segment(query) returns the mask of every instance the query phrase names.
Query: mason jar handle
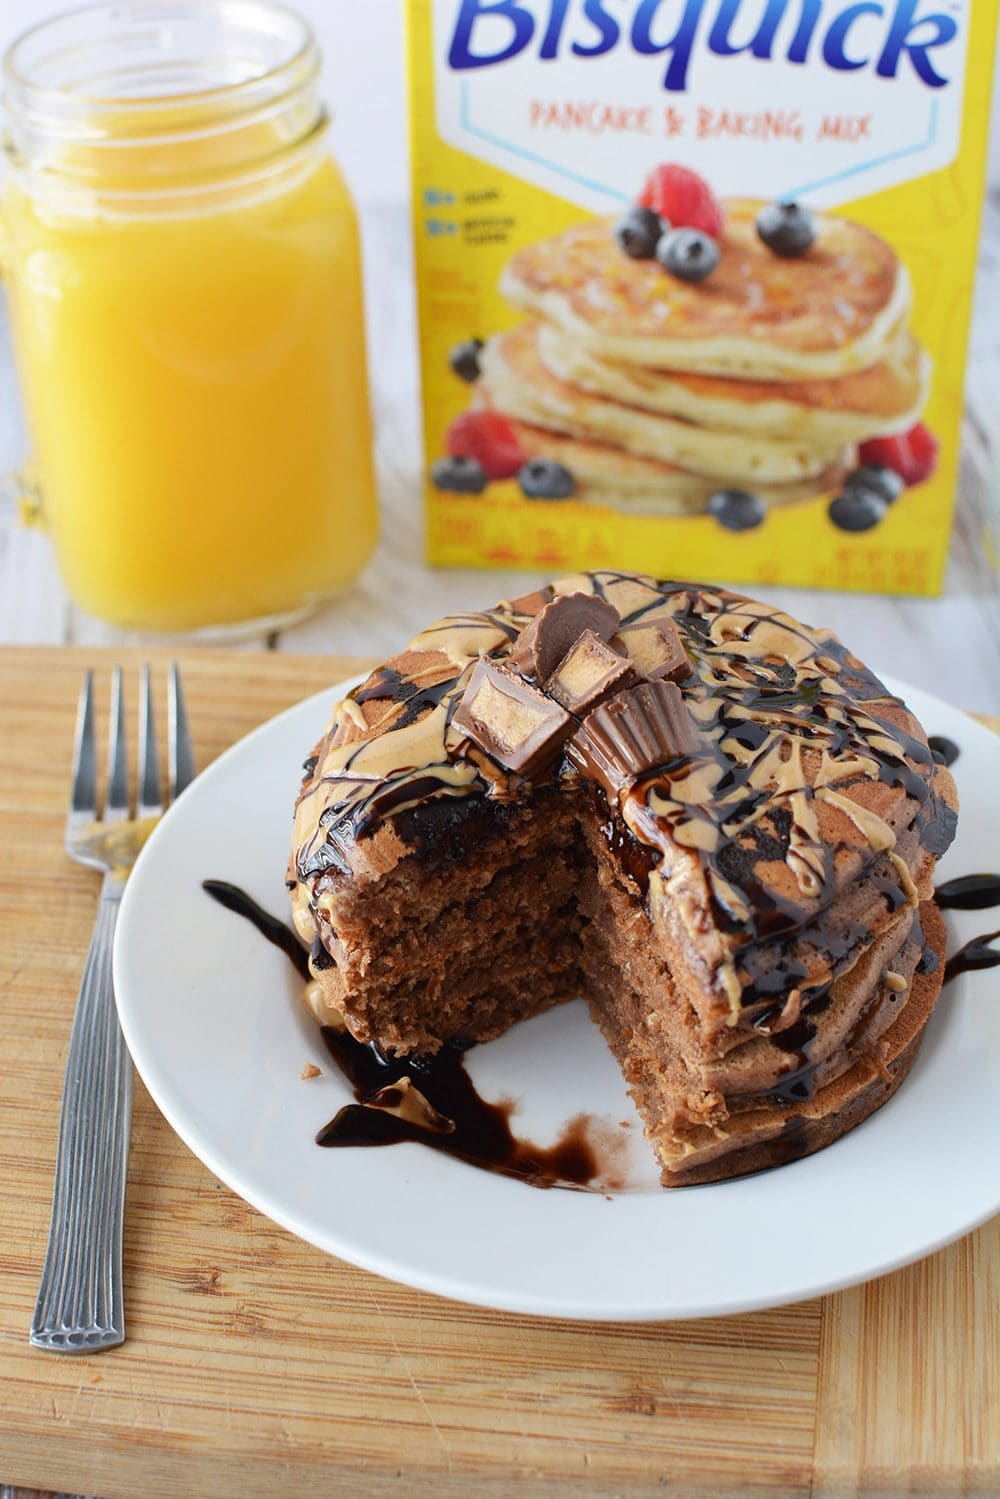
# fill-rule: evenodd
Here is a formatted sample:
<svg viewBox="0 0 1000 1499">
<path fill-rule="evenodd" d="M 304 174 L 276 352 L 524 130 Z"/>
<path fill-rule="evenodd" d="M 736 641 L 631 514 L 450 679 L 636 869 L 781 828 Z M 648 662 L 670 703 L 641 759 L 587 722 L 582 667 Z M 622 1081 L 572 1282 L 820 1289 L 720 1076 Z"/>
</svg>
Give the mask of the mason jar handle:
<svg viewBox="0 0 1000 1499">
<path fill-rule="evenodd" d="M 43 515 L 40 491 L 30 471 L 30 465 L 0 476 L 0 529 L 11 529 L 19 524 L 38 529 L 43 526 Z"/>
</svg>

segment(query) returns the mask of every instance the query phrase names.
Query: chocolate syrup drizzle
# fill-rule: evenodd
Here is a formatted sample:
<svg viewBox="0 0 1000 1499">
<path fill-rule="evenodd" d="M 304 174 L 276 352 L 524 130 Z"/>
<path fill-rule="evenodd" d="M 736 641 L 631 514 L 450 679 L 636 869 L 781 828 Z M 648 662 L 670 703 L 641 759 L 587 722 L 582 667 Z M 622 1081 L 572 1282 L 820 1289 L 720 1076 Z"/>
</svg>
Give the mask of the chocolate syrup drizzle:
<svg viewBox="0 0 1000 1499">
<path fill-rule="evenodd" d="M 935 901 L 941 909 L 977 910 L 1000 906 L 1000 874 L 978 873 L 949 880 L 935 888 Z"/>
<path fill-rule="evenodd" d="M 792 1065 L 765 1095 L 783 1107 L 808 1100 L 813 1094 L 816 1074 L 820 1065 L 811 1061 L 811 1053 L 817 1030 L 816 1019 L 829 1005 L 832 999 L 832 986 L 827 986 L 826 990 L 812 1000 L 808 1013 L 803 1015 L 792 1025 L 782 1030 L 772 1030 L 771 1025 L 779 1016 L 784 1004 L 773 1005 L 755 1019 L 754 1030 L 769 1037 L 777 1048 L 792 1055 Z"/>
<path fill-rule="evenodd" d="M 974 874 L 948 881 L 936 888 L 935 895 L 938 905 L 943 909 L 978 910 L 1000 906 L 1000 874 Z M 956 952 L 946 963 L 943 983 L 948 982 L 962 973 L 1000 966 L 1000 952 L 990 946 L 1000 935 L 999 930 L 972 939 Z"/>
<path fill-rule="evenodd" d="M 911 940 L 920 947 L 921 953 L 916 969 L 917 974 L 925 974 L 934 972 L 940 964 L 941 959 L 937 951 L 927 943 L 920 918 L 919 912 L 914 914 L 911 930 Z"/>
<path fill-rule="evenodd" d="M 337 709 L 333 726 L 303 784 L 296 813 L 293 896 L 298 921 L 322 931 L 322 876 L 328 869 L 349 870 L 352 846 L 370 836 L 386 818 L 448 797 L 513 802 L 533 793 L 529 784 L 471 749 L 451 719 L 479 653 L 501 658 L 536 611 L 558 592 L 592 591 L 616 606 L 624 628 L 670 615 L 692 661 L 692 673 L 681 685 L 702 746 L 700 753 L 650 774 L 624 792 L 611 821 L 628 829 L 630 840 L 611 834 L 637 883 L 645 885 L 654 870 L 670 876 L 680 860 L 695 861 L 722 946 L 715 979 L 728 1000 L 730 1025 L 798 985 L 808 1009 L 836 974 L 848 968 L 874 935 L 864 924 L 845 922 L 838 899 L 852 879 L 864 877 L 884 896 L 887 915 L 916 900 L 907 859 L 895 853 L 896 833 L 852 789 L 867 781 L 898 789 L 917 806 L 911 820 L 923 849 L 937 856 L 954 836 L 955 815 L 935 785 L 936 759 L 918 731 L 910 733 L 902 703 L 831 635 L 809 629 L 776 609 L 709 586 L 648 580 L 607 571 L 574 576 L 489 611 L 445 618 L 414 639 L 407 654 L 378 670 Z M 819 829 L 819 804 L 831 804 L 855 827 L 838 845 Z M 580 779 L 564 760 L 556 765 L 551 784 L 573 794 Z M 792 884 L 772 872 L 786 865 Z"/>
<path fill-rule="evenodd" d="M 991 948 L 990 944 L 1000 938 L 999 930 L 976 937 L 959 949 L 946 963 L 943 982 L 946 983 L 963 973 L 1000 966 L 1000 951 Z"/>
<path fill-rule="evenodd" d="M 595 1182 L 600 1168 L 588 1134 L 588 1117 L 581 1114 L 568 1123 L 553 1146 L 542 1147 L 514 1135 L 510 1127 L 511 1104 L 487 1102 L 479 1095 L 464 1065 L 465 1048 L 453 1044 L 428 1057 L 390 1057 L 373 1043 L 363 1044 L 346 1031 L 323 1025 L 321 1032 L 329 1055 L 352 1088 L 357 1102 L 343 1107 L 316 1135 L 316 1143 L 323 1147 L 380 1146 L 409 1142 L 422 1144 L 486 1170 L 514 1177 L 538 1187 L 587 1187 Z M 227 909 L 243 917 L 289 958 L 299 976 L 309 981 L 309 956 L 290 927 L 269 913 L 239 887 L 224 881 L 204 880 L 201 888 Z M 400 1105 L 406 1086 L 417 1089 L 430 1108 L 422 1110 L 427 1123 L 416 1123 L 388 1111 Z"/>
<path fill-rule="evenodd" d="M 269 913 L 239 887 L 224 881 L 208 879 L 202 882 L 202 888 L 215 900 L 229 910 L 248 919 L 266 939 L 281 950 L 290 960 L 298 973 L 307 983 L 310 979 L 309 955 L 288 925 Z"/>
<path fill-rule="evenodd" d="M 960 754 L 960 747 L 952 740 L 945 736 L 934 735 L 929 737 L 928 744 L 936 763 L 949 767 L 956 762 Z"/>
</svg>

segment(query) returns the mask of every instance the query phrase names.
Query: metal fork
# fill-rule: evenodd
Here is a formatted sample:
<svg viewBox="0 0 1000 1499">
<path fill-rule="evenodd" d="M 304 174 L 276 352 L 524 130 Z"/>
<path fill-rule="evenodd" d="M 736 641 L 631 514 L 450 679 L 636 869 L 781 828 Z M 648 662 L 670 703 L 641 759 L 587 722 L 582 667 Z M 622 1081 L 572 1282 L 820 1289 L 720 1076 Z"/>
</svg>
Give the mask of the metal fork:
<svg viewBox="0 0 1000 1499">
<path fill-rule="evenodd" d="M 132 1066 L 118 1022 L 112 984 L 112 947 L 120 900 L 133 863 L 163 809 L 149 670 L 141 667 L 139 715 L 139 781 L 135 817 L 130 812 L 122 673 L 117 667 L 112 681 L 107 783 L 102 817 L 98 808 L 92 671 L 86 674 L 79 702 L 71 795 L 64 843 L 70 858 L 104 872 L 100 902 L 79 993 L 69 1046 L 61 1112 L 49 1239 L 30 1336 L 32 1345 L 56 1352 L 95 1352 L 123 1343 L 122 1237 L 133 1084 Z M 172 665 L 168 683 L 169 798 L 172 802 L 194 776 L 193 757 L 178 669 Z"/>
</svg>

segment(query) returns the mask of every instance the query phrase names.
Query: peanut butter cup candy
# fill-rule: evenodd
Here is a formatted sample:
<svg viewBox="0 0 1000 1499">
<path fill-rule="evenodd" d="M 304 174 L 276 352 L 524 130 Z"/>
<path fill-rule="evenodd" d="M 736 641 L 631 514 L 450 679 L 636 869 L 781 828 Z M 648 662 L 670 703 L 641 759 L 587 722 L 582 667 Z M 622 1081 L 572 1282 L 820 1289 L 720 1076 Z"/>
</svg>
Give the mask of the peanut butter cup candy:
<svg viewBox="0 0 1000 1499">
<path fill-rule="evenodd" d="M 609 571 L 566 576 L 532 594 L 433 623 L 335 707 L 329 729 L 311 757 L 297 802 L 289 877 L 296 928 L 310 949 L 316 1017 L 397 1054 L 434 1052 L 447 1042 L 486 1040 L 553 1004 L 584 994 L 635 1099 L 667 1186 L 719 1180 L 789 1161 L 831 1143 L 887 1100 L 909 1070 L 941 986 L 944 928 L 933 900 L 933 867 L 953 837 L 958 805 L 950 772 L 934 760 L 921 725 L 850 650 L 829 633 L 725 589 Z"/>
</svg>

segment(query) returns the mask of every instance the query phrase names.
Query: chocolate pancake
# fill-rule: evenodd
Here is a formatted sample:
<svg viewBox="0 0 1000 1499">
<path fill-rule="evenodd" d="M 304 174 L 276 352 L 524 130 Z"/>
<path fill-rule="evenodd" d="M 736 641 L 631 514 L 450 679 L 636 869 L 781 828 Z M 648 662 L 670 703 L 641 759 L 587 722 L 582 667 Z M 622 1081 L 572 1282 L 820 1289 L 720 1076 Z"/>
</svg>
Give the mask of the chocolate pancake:
<svg viewBox="0 0 1000 1499">
<path fill-rule="evenodd" d="M 910 1064 L 940 985 L 942 968 L 921 972 L 924 949 L 940 953 L 943 933 L 932 900 L 934 863 L 954 834 L 955 788 L 908 709 L 835 637 L 727 590 L 606 572 L 567 577 L 529 596 L 433 624 L 337 707 L 298 796 L 289 880 L 297 929 L 311 943 L 318 1015 L 340 1014 L 355 1036 L 401 1054 L 498 1035 L 515 1020 L 582 991 L 620 1062 L 668 1185 L 725 1178 L 820 1148 L 886 1101 Z"/>
<path fill-rule="evenodd" d="M 866 226 L 832 215 L 819 215 L 817 241 L 805 255 L 786 260 L 770 252 L 757 237 L 754 221 L 763 204 L 750 200 L 728 200 L 719 266 L 706 281 L 691 284 L 668 274 L 656 260 L 632 260 L 619 249 L 613 237 L 613 219 L 595 218 L 516 252 L 503 273 L 500 290 L 512 304 L 554 325 L 600 359 L 655 368 L 769 380 L 832 378 L 865 368 L 886 357 L 909 305 L 907 274 L 889 245 Z"/>
</svg>

